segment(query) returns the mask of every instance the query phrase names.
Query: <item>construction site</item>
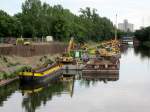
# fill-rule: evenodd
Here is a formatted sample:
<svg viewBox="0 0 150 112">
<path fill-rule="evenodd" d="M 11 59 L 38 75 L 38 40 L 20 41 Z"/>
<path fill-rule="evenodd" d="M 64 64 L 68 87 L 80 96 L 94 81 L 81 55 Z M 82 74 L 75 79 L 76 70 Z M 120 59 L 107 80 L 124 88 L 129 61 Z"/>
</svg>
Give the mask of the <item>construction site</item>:
<svg viewBox="0 0 150 112">
<path fill-rule="evenodd" d="M 75 42 L 73 37 L 72 37 L 69 42 L 68 47 L 66 47 L 64 53 L 61 49 L 62 53 L 58 56 L 54 58 L 56 59 L 49 63 L 50 62 L 47 62 L 40 66 L 34 68 L 32 67 L 26 68 L 18 74 L 21 81 L 26 83 L 35 81 L 36 82 L 40 82 L 44 81 L 48 79 L 54 78 L 58 71 L 69 70 L 67 71 L 72 70 L 81 71 L 82 73 L 82 75 L 93 74 L 116 74 L 114 75 L 119 74 L 120 62 L 120 60 L 119 60 L 121 56 L 120 53 L 120 42 L 117 40 L 104 41 L 96 44 L 95 46 L 84 43 L 77 43 Z M 68 76 L 72 76 L 69 73 Z M 72 74 L 72 75 L 76 75 L 77 74 Z"/>
<path fill-rule="evenodd" d="M 82 72 L 83 75 L 96 74 L 119 74 L 120 62 L 120 41 L 116 40 L 105 41 L 94 44 L 86 43 L 78 43 L 74 40 L 73 36 L 69 41 L 68 45 L 66 44 L 56 42 L 44 43 L 37 44 L 32 42 L 26 41 L 22 38 L 17 39 L 15 43 L 13 44 L 8 44 L 1 46 L 0 45 L 1 60 L 3 64 L 2 64 L 0 68 L 1 72 L 1 83 L 3 80 L 3 78 L 8 77 L 5 79 L 10 80 L 11 78 L 15 78 L 19 76 L 22 81 L 22 79 L 24 80 L 28 79 L 29 81 L 27 82 L 32 82 L 32 80 L 34 80 L 38 81 L 42 79 L 42 81 L 48 78 L 55 77 L 55 72 L 59 71 L 68 70 L 76 70 Z M 11 77 L 12 72 L 14 76 Z"/>
</svg>

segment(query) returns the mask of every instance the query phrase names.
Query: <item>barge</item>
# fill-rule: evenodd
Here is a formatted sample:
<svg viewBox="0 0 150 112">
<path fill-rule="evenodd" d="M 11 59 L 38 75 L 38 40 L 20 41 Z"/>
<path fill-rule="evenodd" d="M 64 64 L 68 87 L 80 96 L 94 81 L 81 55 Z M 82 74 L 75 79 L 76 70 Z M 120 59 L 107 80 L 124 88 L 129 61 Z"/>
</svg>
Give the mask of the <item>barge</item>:
<svg viewBox="0 0 150 112">
<path fill-rule="evenodd" d="M 120 60 L 118 59 L 114 59 L 116 60 L 94 60 L 86 64 L 87 65 L 83 68 L 82 73 L 85 74 L 93 74 L 97 73 L 102 74 L 119 74 L 120 64 Z"/>
<path fill-rule="evenodd" d="M 55 63 L 51 65 L 46 65 L 48 66 L 44 67 L 41 68 L 28 71 L 24 71 L 19 73 L 19 76 L 21 83 L 26 83 L 45 82 L 53 78 L 57 77 L 61 75 L 61 70 L 63 66 L 64 65 L 60 64 Z"/>
</svg>

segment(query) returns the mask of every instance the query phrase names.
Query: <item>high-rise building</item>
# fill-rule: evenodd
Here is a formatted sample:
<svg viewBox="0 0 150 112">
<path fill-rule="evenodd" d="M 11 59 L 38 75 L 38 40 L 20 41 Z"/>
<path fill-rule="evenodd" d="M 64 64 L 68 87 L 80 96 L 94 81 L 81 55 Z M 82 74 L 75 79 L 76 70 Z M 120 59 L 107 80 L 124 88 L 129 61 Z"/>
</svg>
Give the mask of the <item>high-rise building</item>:
<svg viewBox="0 0 150 112">
<path fill-rule="evenodd" d="M 129 31 L 133 32 L 134 30 L 134 25 L 128 22 L 128 20 L 124 20 L 124 22 L 123 23 L 119 23 L 118 25 L 118 29 L 119 29 L 126 32 Z"/>
</svg>

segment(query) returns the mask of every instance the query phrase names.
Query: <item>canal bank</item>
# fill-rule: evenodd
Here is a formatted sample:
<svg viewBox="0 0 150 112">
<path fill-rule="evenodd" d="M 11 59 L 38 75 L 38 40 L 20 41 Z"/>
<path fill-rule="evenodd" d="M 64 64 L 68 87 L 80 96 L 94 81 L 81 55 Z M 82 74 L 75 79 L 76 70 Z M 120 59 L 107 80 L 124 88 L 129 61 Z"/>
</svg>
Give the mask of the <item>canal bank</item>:
<svg viewBox="0 0 150 112">
<path fill-rule="evenodd" d="M 4 86 L 13 82 L 14 81 L 15 81 L 20 78 L 16 77 L 14 78 L 5 80 L 1 80 L 0 83 L 0 87 L 3 86 Z"/>
</svg>

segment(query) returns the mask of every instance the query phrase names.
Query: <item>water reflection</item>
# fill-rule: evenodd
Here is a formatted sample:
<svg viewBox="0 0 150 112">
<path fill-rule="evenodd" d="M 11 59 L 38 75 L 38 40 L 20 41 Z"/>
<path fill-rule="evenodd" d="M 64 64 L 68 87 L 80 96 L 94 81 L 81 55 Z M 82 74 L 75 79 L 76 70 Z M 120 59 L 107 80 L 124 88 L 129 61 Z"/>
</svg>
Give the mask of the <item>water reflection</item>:
<svg viewBox="0 0 150 112">
<path fill-rule="evenodd" d="M 66 81 L 62 81 L 64 80 L 61 78 L 57 78 L 59 79 L 51 80 L 50 82 L 28 85 L 22 85 L 21 83 L 20 88 L 23 96 L 22 107 L 28 112 L 35 112 L 36 109 L 42 105 L 46 105 L 48 101 L 53 100 L 51 99 L 55 96 L 61 96 L 61 94 L 70 94 L 71 98 L 73 95 L 74 79 Z"/>
<path fill-rule="evenodd" d="M 134 53 L 137 55 L 141 55 L 139 56 L 143 59 L 150 58 L 150 48 L 146 47 L 143 47 L 139 46 L 134 48 Z"/>
<path fill-rule="evenodd" d="M 115 74 L 98 74 L 94 73 L 96 74 L 83 74 L 82 79 L 88 81 L 104 81 L 102 82 L 107 83 L 107 81 L 115 81 L 119 80 L 119 73 Z"/>
<path fill-rule="evenodd" d="M 66 92 L 70 94 L 70 97 L 73 97 L 74 91 L 75 75 L 65 75 L 67 74 L 64 75 L 61 77 L 61 81 L 64 87 L 64 92 Z"/>
<path fill-rule="evenodd" d="M 129 49 L 133 49 L 134 46 L 132 45 L 125 45 L 127 44 L 123 45 L 125 44 L 121 45 L 121 49 L 120 47 L 121 53 L 123 55 L 128 55 Z"/>
<path fill-rule="evenodd" d="M 91 74 L 83 74 L 80 82 L 80 85 L 85 85 L 86 87 L 90 87 L 90 85 L 94 85 L 98 83 L 99 82 L 104 82 L 106 84 L 110 81 L 118 81 L 119 79 L 119 73 L 115 74 L 102 74 L 94 73 L 96 74 L 93 73 Z"/>
<path fill-rule="evenodd" d="M 0 106 L 1 106 L 5 105 L 3 104 L 5 100 L 6 101 L 10 99 L 8 98 L 17 90 L 19 86 L 18 81 L 16 81 L 12 83 L 11 84 L 0 87 Z"/>
<path fill-rule="evenodd" d="M 128 46 L 126 45 L 121 45 L 120 49 L 122 54 L 126 54 L 128 49 Z"/>
</svg>

